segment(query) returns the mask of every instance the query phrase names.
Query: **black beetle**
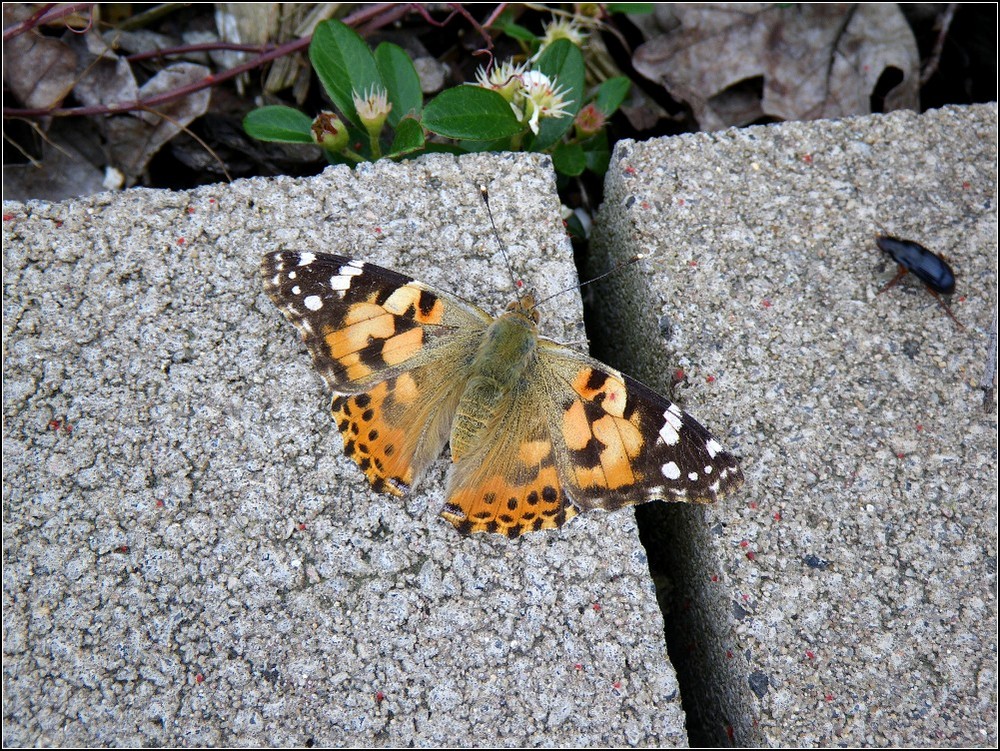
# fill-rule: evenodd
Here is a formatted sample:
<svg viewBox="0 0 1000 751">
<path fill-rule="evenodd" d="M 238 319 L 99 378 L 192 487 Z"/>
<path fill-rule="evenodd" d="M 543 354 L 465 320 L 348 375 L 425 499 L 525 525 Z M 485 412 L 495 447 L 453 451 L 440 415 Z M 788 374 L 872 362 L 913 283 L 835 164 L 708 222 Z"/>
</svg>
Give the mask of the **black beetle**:
<svg viewBox="0 0 1000 751">
<path fill-rule="evenodd" d="M 940 294 L 949 295 L 955 291 L 955 275 L 949 264 L 942 258 L 918 243 L 889 236 L 883 235 L 876 237 L 876 244 L 898 264 L 899 270 L 896 276 L 879 290 L 878 294 L 885 292 L 901 280 L 910 271 L 921 280 L 960 329 L 965 329 L 941 298 Z"/>
</svg>

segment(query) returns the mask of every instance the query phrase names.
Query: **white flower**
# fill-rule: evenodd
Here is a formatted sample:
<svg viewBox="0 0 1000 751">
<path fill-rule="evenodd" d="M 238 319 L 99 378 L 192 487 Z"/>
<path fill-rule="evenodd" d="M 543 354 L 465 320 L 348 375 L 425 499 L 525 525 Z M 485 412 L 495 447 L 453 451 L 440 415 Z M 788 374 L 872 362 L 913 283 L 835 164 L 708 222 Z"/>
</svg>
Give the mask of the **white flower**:
<svg viewBox="0 0 1000 751">
<path fill-rule="evenodd" d="M 558 39 L 566 39 L 578 47 L 582 47 L 586 41 L 588 34 L 572 19 L 559 18 L 546 25 L 539 49 L 531 59 L 533 61 L 537 59 L 546 48 Z"/>
<path fill-rule="evenodd" d="M 546 75 L 538 71 L 529 71 L 521 76 L 522 87 L 512 106 L 516 103 L 519 108 L 514 111 L 522 120 L 527 116 L 529 128 L 537 135 L 539 131 L 538 120 L 543 117 L 559 118 L 569 114 L 567 108 L 574 102 L 565 100 L 565 91 Z M 517 114 L 520 108 L 522 114 Z"/>
<path fill-rule="evenodd" d="M 486 70 L 481 67 L 477 70 L 476 81 L 478 86 L 496 91 L 510 103 L 521 87 L 521 77 L 524 73 L 526 68 L 525 64 L 516 64 L 509 60 L 496 67 L 487 74 Z"/>
<path fill-rule="evenodd" d="M 368 131 L 378 133 L 381 129 L 388 115 L 392 108 L 392 104 L 388 100 L 387 91 L 383 88 L 373 85 L 370 89 L 359 95 L 356 90 L 352 90 L 352 96 L 357 113 L 362 122 Z"/>
</svg>

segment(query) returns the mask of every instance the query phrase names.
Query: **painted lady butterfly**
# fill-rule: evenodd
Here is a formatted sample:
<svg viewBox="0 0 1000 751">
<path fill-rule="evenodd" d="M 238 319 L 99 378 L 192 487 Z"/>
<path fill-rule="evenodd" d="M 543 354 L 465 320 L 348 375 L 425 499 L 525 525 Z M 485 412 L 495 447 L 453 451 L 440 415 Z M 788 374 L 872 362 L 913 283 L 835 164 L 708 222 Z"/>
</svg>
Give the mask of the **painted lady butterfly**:
<svg viewBox="0 0 1000 751">
<path fill-rule="evenodd" d="M 537 333 L 538 313 L 532 296 L 522 297 L 497 319 L 473 305 L 430 288 L 403 274 L 342 256 L 281 250 L 264 256 L 261 268 L 266 293 L 301 333 L 316 367 L 335 393 L 330 409 L 343 436 L 345 453 L 357 463 L 375 489 L 402 496 L 449 442 L 453 465 L 442 515 L 462 533 L 493 532 L 515 537 L 527 531 L 557 528 L 580 512 L 596 508 L 609 510 L 653 500 L 712 502 L 744 481 L 737 461 L 700 424 L 668 400 L 628 376 Z"/>
</svg>

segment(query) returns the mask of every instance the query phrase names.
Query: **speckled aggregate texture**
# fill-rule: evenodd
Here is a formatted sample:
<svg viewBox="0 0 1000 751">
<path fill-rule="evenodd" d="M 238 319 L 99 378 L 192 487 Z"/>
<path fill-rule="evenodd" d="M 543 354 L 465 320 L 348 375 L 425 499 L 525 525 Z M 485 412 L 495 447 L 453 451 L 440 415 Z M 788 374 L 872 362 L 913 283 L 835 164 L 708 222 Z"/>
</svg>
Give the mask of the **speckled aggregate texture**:
<svg viewBox="0 0 1000 751">
<path fill-rule="evenodd" d="M 594 241 L 605 257 L 651 256 L 595 292 L 607 355 L 618 365 L 664 389 L 679 366 L 687 379 L 673 394 L 742 459 L 748 485 L 736 497 L 708 509 L 704 518 L 671 508 L 665 546 L 679 579 L 673 623 L 687 647 L 671 659 L 697 681 L 685 690 L 685 709 L 697 715 L 709 743 L 781 746 L 995 746 L 997 742 L 997 396 L 980 388 L 994 327 L 997 292 L 997 108 L 985 105 L 823 122 L 785 124 L 617 145 Z M 895 266 L 874 244 L 878 233 L 914 240 L 949 258 L 959 279 L 951 309 L 966 328 L 960 331 L 912 276 L 882 295 L 876 292 L 895 275 Z"/>
<path fill-rule="evenodd" d="M 649 746 L 686 744 L 677 685 L 665 653 L 660 615 L 631 512 L 585 515 L 554 534 L 462 537 L 439 515 L 447 460 L 442 457 L 420 488 L 405 500 L 372 492 L 356 464 L 343 456 L 324 387 L 297 335 L 263 293 L 257 270 L 263 253 L 280 248 L 336 251 L 398 269 L 496 312 L 516 296 L 478 193 L 484 182 L 516 273 L 541 296 L 572 286 L 575 276 L 548 159 L 526 155 L 438 156 L 402 163 L 334 169 L 310 179 L 253 179 L 181 192 L 135 190 L 55 204 L 4 204 L 3 720 L 5 745 Z M 542 333 L 569 342 L 585 342 L 578 298 L 569 293 L 543 310 Z"/>
</svg>

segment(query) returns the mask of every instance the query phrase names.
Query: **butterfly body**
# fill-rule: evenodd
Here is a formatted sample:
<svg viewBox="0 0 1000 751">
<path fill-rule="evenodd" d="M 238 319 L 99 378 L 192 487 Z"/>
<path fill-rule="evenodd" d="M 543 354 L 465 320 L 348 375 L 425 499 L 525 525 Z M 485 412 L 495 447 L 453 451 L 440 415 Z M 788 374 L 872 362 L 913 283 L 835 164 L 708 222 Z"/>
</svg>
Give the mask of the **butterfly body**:
<svg viewBox="0 0 1000 751">
<path fill-rule="evenodd" d="M 611 509 L 655 499 L 709 502 L 743 483 L 738 463 L 696 421 L 666 399 L 614 369 L 538 334 L 538 313 L 532 297 L 524 296 L 496 318 L 468 303 L 435 290 L 397 272 L 341 256 L 283 250 L 264 257 L 261 268 L 266 292 L 302 335 L 317 368 L 336 394 L 330 408 L 344 440 L 344 449 L 376 489 L 402 496 L 449 443 L 452 466 L 442 515 L 461 532 L 494 532 L 514 537 L 528 531 L 557 528 L 582 511 L 596 508 Z"/>
<path fill-rule="evenodd" d="M 450 440 L 450 445 L 453 462 L 468 454 L 494 430 L 502 428 L 502 422 L 530 387 L 537 356 L 538 338 L 536 322 L 525 312 L 528 306 L 533 304 L 530 298 L 524 298 L 487 327 L 469 370 L 468 380 L 459 400 Z"/>
</svg>

